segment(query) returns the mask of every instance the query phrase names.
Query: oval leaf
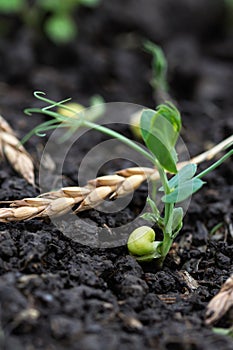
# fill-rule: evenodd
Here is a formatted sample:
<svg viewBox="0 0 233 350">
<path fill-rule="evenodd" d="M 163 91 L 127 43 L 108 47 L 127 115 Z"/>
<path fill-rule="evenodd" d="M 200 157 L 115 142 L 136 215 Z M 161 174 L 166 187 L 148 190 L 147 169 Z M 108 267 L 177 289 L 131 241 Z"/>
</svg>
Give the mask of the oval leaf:
<svg viewBox="0 0 233 350">
<path fill-rule="evenodd" d="M 181 226 L 183 218 L 184 212 L 183 214 L 183 209 L 180 207 L 176 208 L 175 207 L 173 213 L 172 228 L 172 232 L 176 232 L 179 227 Z"/>
<path fill-rule="evenodd" d="M 166 203 L 176 203 L 181 202 L 189 197 L 194 193 L 198 191 L 203 185 L 205 182 L 202 181 L 202 180 L 195 178 L 185 182 L 178 187 L 172 192 L 169 194 L 162 197 L 162 201 Z"/>
<path fill-rule="evenodd" d="M 189 180 L 195 175 L 197 169 L 197 165 L 195 164 L 189 164 L 185 166 L 184 166 L 175 176 L 170 179 L 168 183 L 170 188 L 175 188 L 180 184 Z M 159 189 L 160 193 L 162 191 L 164 191 L 163 187 L 160 187 Z"/>
<path fill-rule="evenodd" d="M 180 170 L 176 175 L 169 180 L 169 187 L 172 188 L 176 187 L 180 183 L 186 182 L 186 181 L 191 179 L 195 174 L 197 169 L 197 165 L 195 164 L 189 164 L 180 169 L 182 170 Z"/>
<path fill-rule="evenodd" d="M 172 173 L 177 173 L 176 165 L 177 159 L 176 153 L 174 147 L 176 143 L 179 133 L 181 126 L 181 121 L 179 113 L 177 109 L 173 105 L 170 104 L 166 105 L 159 105 L 156 111 L 151 110 L 147 110 L 143 111 L 141 118 L 140 125 L 142 137 L 148 148 L 155 156 L 161 165 L 168 171 Z"/>
</svg>

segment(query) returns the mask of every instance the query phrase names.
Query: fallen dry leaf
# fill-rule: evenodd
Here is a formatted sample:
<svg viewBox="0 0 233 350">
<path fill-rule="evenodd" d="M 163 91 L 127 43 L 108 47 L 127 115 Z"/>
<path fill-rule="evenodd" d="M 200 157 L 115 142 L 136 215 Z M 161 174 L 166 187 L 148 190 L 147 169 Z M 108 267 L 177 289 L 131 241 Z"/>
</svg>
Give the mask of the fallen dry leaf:
<svg viewBox="0 0 233 350">
<path fill-rule="evenodd" d="M 227 312 L 233 305 L 233 275 L 231 275 L 223 285 L 220 290 L 218 294 L 215 296 L 213 298 L 209 303 L 207 307 L 206 315 L 206 319 L 205 323 L 208 325 L 212 324 L 220 319 L 223 315 L 227 313 Z"/>
</svg>

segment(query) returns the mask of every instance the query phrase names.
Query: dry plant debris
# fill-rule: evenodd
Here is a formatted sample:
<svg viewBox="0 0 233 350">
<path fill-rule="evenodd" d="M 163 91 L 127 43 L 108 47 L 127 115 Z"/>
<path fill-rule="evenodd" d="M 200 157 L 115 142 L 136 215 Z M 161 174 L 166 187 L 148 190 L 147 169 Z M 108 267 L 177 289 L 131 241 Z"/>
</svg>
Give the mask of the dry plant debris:
<svg viewBox="0 0 233 350">
<path fill-rule="evenodd" d="M 0 116 L 0 157 L 3 158 L 5 157 L 9 162 L 16 172 L 17 172 L 30 184 L 34 186 L 35 185 L 34 170 L 34 166 L 32 160 L 30 156 L 25 149 L 20 143 L 20 142 L 15 135 L 13 130 L 10 126 L 2 116 Z"/>
<path fill-rule="evenodd" d="M 226 281 L 221 288 L 219 292 L 209 303 L 207 307 L 206 316 L 206 324 L 209 325 L 214 323 L 220 319 L 223 315 L 227 313 L 228 309 L 229 311 L 232 306 L 233 308 L 233 275 L 231 275 Z"/>
<path fill-rule="evenodd" d="M 58 190 L 42 194 L 35 198 L 25 198 L 21 200 L 9 201 L 4 201 L 0 204 L 11 204 L 6 208 L 0 208 L 0 222 L 6 222 L 28 220 L 35 218 L 44 218 L 60 216 L 70 211 L 74 206 L 79 205 L 74 211 L 75 214 L 96 207 L 107 198 L 111 199 L 115 199 L 119 197 L 125 196 L 135 190 L 146 180 L 152 180 L 154 181 L 159 179 L 159 173 L 155 168 L 139 167 L 133 167 L 117 171 L 115 174 L 103 176 L 88 181 L 87 185 L 83 187 L 65 187 Z M 178 163 L 177 167 L 180 168 L 189 163 L 193 163 L 197 164 L 203 161 L 211 159 L 233 139 L 232 136 L 209 150 L 199 155 L 187 162 Z M 7 124 L 6 130 L 11 130 Z M 20 148 L 18 152 L 24 153 Z M 12 144 L 16 146 L 17 143 Z"/>
</svg>

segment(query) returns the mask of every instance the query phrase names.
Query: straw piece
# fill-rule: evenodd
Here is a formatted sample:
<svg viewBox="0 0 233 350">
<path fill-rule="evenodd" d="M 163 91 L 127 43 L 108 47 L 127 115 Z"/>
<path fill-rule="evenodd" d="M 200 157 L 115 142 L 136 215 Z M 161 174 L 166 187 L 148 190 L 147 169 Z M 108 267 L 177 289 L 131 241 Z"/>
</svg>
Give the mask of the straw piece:
<svg viewBox="0 0 233 350">
<path fill-rule="evenodd" d="M 207 307 L 206 315 L 206 319 L 205 323 L 208 325 L 212 324 L 222 318 L 223 315 L 232 307 L 233 307 L 233 275 L 231 275 L 226 281 L 221 288 L 218 294 L 214 296 L 214 297 L 209 303 Z"/>
</svg>

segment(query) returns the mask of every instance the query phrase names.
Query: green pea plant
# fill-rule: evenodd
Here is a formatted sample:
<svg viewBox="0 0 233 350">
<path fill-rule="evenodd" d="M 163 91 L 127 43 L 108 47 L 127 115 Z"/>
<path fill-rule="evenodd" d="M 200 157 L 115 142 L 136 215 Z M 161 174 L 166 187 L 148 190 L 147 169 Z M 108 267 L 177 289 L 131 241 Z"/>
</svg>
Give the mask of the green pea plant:
<svg viewBox="0 0 233 350">
<path fill-rule="evenodd" d="M 138 260 L 142 262 L 156 259 L 161 266 L 169 251 L 174 240 L 182 228 L 184 213 L 182 208 L 179 204 L 190 197 L 196 192 L 202 188 L 205 183 L 202 179 L 206 175 L 215 169 L 233 154 L 233 149 L 229 150 L 225 155 L 203 171 L 196 175 L 197 165 L 189 163 L 184 166 L 179 170 L 177 169 L 178 157 L 175 149 L 181 129 L 181 117 L 179 112 L 175 106 L 169 102 L 159 105 L 155 110 L 149 109 L 144 109 L 141 114 L 140 127 L 141 134 L 147 149 L 118 132 L 107 127 L 96 123 L 90 118 L 84 118 L 84 114 L 80 114 L 75 118 L 70 119 L 52 110 L 55 107 L 62 107 L 67 110 L 72 111 L 66 104 L 67 100 L 56 102 L 46 98 L 42 92 L 35 92 L 34 96 L 50 105 L 43 108 L 30 108 L 24 111 L 29 115 L 36 113 L 42 113 L 53 118 L 38 126 L 34 129 L 24 138 L 23 143 L 31 136 L 35 134 L 43 136 L 45 131 L 61 127 L 72 127 L 74 131 L 81 127 L 85 127 L 94 129 L 120 141 L 134 150 L 138 152 L 151 162 L 158 172 L 160 177 L 160 181 L 162 185 L 158 190 L 163 194 L 161 199 L 164 204 L 164 210 L 160 212 L 156 203 L 156 195 L 154 192 L 147 200 L 151 211 L 143 214 L 142 218 L 150 222 L 150 226 L 142 226 L 135 229 L 129 236 L 127 246 L 130 254 Z M 157 226 L 162 232 L 163 240 L 156 240 L 156 233 L 152 226 Z M 229 148 L 233 142 L 229 143 L 225 148 Z M 169 180 L 168 174 L 173 174 Z"/>
<path fill-rule="evenodd" d="M 151 55 L 152 59 L 151 64 L 152 70 L 150 82 L 153 92 L 154 99 L 157 103 L 155 104 L 162 103 L 165 101 L 174 101 L 170 94 L 169 90 L 168 73 L 168 62 L 164 51 L 161 46 L 158 45 L 153 42 L 149 41 L 145 41 L 144 48 L 147 53 Z"/>
</svg>

